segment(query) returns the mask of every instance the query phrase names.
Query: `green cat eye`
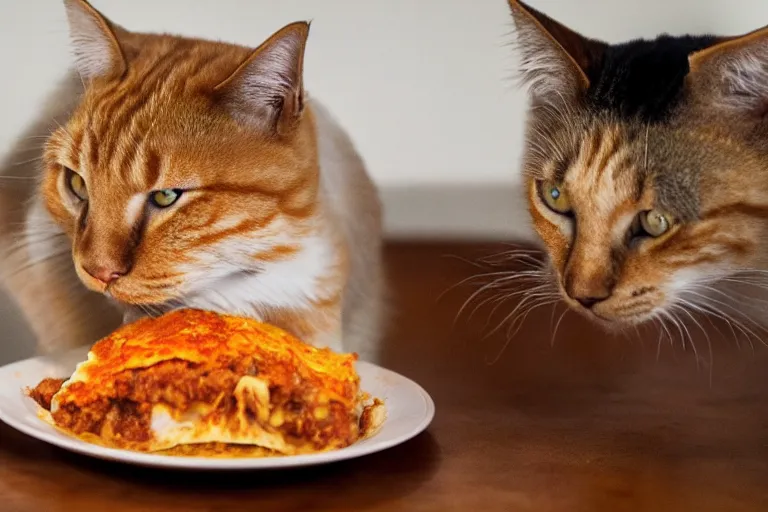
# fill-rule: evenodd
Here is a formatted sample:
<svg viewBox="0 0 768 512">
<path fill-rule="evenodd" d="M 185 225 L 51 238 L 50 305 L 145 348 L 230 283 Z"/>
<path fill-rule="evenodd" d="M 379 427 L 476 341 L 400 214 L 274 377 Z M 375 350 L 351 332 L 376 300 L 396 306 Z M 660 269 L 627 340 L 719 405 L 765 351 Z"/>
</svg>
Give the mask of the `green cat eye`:
<svg viewBox="0 0 768 512">
<path fill-rule="evenodd" d="M 567 214 L 571 212 L 572 208 L 567 194 L 562 184 L 551 182 L 540 182 L 540 195 L 547 206 L 552 210 L 560 214 Z"/>
<path fill-rule="evenodd" d="M 182 193 L 182 191 L 178 189 L 165 189 L 161 190 L 155 191 L 150 194 L 150 202 L 155 206 L 159 208 L 166 208 L 172 206 L 178 200 Z"/>
<path fill-rule="evenodd" d="M 66 167 L 66 176 L 67 184 L 70 190 L 79 200 L 84 201 L 88 199 L 88 191 L 84 179 L 77 173 Z"/>
<path fill-rule="evenodd" d="M 647 234 L 653 237 L 658 237 L 668 232 L 672 225 L 670 217 L 656 209 L 640 213 L 640 222 L 643 229 Z"/>
</svg>

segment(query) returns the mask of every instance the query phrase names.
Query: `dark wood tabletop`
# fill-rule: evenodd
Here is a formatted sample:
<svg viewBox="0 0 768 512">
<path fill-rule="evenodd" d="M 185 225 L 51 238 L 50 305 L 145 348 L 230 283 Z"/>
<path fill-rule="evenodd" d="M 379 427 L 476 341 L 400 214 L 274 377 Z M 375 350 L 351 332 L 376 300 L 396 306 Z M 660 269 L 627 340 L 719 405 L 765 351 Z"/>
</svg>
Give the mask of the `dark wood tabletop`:
<svg viewBox="0 0 768 512">
<path fill-rule="evenodd" d="M 507 343 L 506 329 L 492 330 L 515 307 L 514 297 L 497 309 L 492 295 L 481 295 L 456 318 L 461 306 L 485 278 L 456 286 L 462 279 L 486 272 L 472 263 L 482 256 L 511 249 L 507 246 L 394 244 L 387 249 L 394 310 L 383 365 L 416 380 L 434 397 L 438 413 L 428 431 L 399 447 L 355 460 L 312 468 L 271 472 L 201 473 L 154 470 L 94 460 L 64 452 L 0 425 L 0 512 L 239 511 L 505 511 L 611 511 L 768 511 L 768 352 L 758 340 L 737 339 L 728 326 L 698 318 L 706 335 L 691 321 L 689 327 L 699 356 L 688 342 L 684 350 L 679 331 L 672 330 L 673 342 L 651 327 L 623 335 L 607 335 L 591 327 L 573 313 L 565 314 L 554 337 L 553 332 L 564 307 L 543 306 L 529 315 L 519 332 Z M 473 306 L 490 300 L 473 314 Z"/>
</svg>

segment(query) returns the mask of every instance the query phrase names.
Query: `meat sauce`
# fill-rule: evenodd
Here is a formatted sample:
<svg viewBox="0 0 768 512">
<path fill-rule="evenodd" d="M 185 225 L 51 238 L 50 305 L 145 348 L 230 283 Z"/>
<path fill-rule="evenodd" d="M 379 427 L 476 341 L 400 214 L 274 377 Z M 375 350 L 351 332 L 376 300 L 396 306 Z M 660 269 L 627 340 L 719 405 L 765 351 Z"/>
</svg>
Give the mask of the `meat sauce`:
<svg viewBox="0 0 768 512">
<path fill-rule="evenodd" d="M 216 404 L 215 414 L 228 418 L 236 416 L 237 408 L 233 396 L 239 380 L 246 375 L 257 376 L 259 372 L 254 361 L 234 362 L 220 368 L 213 368 L 180 360 L 171 360 L 159 363 L 149 368 L 127 370 L 116 375 L 113 392 L 82 404 L 71 402 L 62 405 L 51 415 L 57 425 L 77 435 L 89 434 L 132 442 L 145 442 L 151 439 L 151 425 L 152 409 L 155 404 L 162 404 L 173 410 L 186 411 L 195 403 Z M 355 419 L 343 405 L 332 401 L 322 406 L 322 414 L 317 414 L 318 407 L 310 405 L 316 401 L 311 388 L 294 387 L 287 391 L 277 385 L 270 388 L 271 407 L 282 411 L 279 424 L 273 423 L 264 426 L 271 430 L 279 429 L 290 444 L 303 445 L 308 441 L 318 450 L 326 448 L 329 443 L 343 439 L 346 446 L 357 440 L 358 430 Z M 62 386 L 64 379 L 46 379 L 27 393 L 43 408 L 50 411 L 52 397 Z M 84 394 L 85 382 L 72 382 L 67 389 L 74 395 Z M 246 404 L 249 419 L 256 422 L 256 404 Z"/>
</svg>

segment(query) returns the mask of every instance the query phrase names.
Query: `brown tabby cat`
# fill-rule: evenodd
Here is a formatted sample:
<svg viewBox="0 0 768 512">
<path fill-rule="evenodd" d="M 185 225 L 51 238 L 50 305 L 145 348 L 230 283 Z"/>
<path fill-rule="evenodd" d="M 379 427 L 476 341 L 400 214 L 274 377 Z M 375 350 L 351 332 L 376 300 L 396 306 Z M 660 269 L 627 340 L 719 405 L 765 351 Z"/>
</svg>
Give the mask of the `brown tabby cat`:
<svg viewBox="0 0 768 512">
<path fill-rule="evenodd" d="M 3 243 L 19 234 L 9 227 L 23 224 L 22 240 L 2 262 L 5 287 L 21 306 L 44 348 L 89 343 L 115 326 L 115 317 L 104 306 L 104 296 L 118 306 L 127 320 L 180 307 L 194 307 L 255 317 L 277 325 L 314 344 L 374 357 L 380 326 L 382 280 L 380 258 L 381 214 L 377 193 L 348 137 L 319 103 L 308 100 L 303 90 L 302 65 L 309 24 L 289 24 L 256 49 L 175 36 L 133 33 L 109 21 L 84 0 L 65 0 L 77 72 L 60 86 L 32 134 L 46 136 L 39 189 L 24 189 L 2 198 Z M 34 176 L 37 164 L 12 167 L 13 155 L 4 174 Z M 28 195 L 31 203 L 25 213 L 23 204 Z"/>
<path fill-rule="evenodd" d="M 607 327 L 623 327 L 651 319 L 670 320 L 691 316 L 689 311 L 708 312 L 734 320 L 751 333 L 766 303 L 760 300 L 768 264 L 768 28 L 738 37 L 661 37 L 613 45 L 584 37 L 518 0 L 510 0 L 520 48 L 522 77 L 530 88 L 531 105 L 523 171 L 533 223 L 545 246 L 558 289 L 568 305 Z"/>
</svg>

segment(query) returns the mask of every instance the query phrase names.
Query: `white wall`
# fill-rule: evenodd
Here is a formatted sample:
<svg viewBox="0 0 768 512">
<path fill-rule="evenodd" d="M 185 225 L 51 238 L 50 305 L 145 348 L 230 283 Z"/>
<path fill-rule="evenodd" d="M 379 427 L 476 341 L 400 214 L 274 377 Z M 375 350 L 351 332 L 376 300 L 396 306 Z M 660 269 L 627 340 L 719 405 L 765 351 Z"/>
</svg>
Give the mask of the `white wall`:
<svg viewBox="0 0 768 512">
<path fill-rule="evenodd" d="M 306 82 L 310 92 L 327 103 L 353 135 L 385 197 L 388 230 L 394 235 L 493 236 L 529 236 L 516 170 L 520 155 L 525 99 L 512 80 L 515 64 L 512 47 L 511 25 L 506 0 L 92 0 L 96 7 L 126 28 L 145 31 L 167 31 L 232 41 L 255 46 L 284 24 L 301 19 L 313 19 L 306 63 Z M 0 85 L 0 151 L 4 151 L 69 61 L 64 10 L 59 0 L 1 0 L 0 5 L 0 54 L 4 72 Z M 613 41 L 665 33 L 699 32 L 742 33 L 768 23 L 768 0 L 529 0 L 531 4 L 590 35 Z M 0 325 L 9 326 L 13 316 L 0 300 Z"/>
</svg>

